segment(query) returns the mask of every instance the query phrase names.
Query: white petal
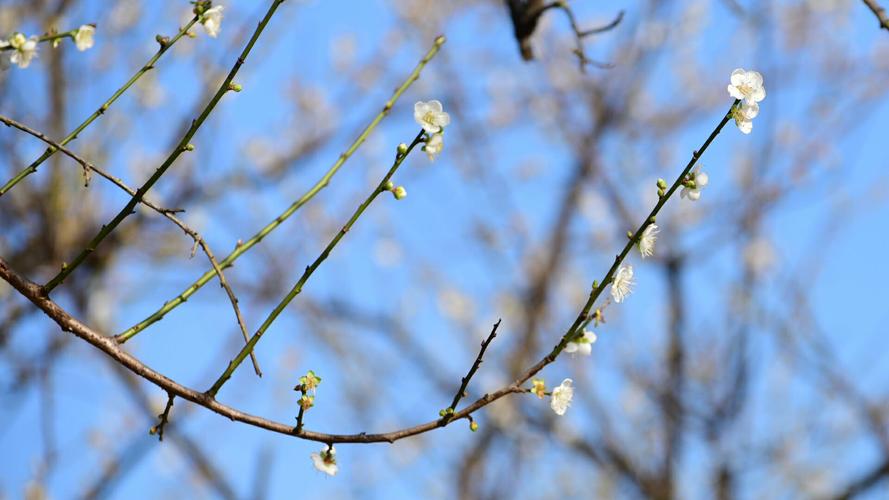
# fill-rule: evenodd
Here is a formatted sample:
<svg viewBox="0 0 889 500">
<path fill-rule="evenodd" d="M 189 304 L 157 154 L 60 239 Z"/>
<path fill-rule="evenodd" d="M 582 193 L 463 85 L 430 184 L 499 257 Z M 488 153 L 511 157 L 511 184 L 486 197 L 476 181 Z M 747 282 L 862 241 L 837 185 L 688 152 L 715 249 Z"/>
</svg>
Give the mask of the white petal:
<svg viewBox="0 0 889 500">
<path fill-rule="evenodd" d="M 696 174 L 695 181 L 698 190 L 699 189 L 707 185 L 709 181 L 709 175 L 704 172 L 700 172 Z"/>
</svg>

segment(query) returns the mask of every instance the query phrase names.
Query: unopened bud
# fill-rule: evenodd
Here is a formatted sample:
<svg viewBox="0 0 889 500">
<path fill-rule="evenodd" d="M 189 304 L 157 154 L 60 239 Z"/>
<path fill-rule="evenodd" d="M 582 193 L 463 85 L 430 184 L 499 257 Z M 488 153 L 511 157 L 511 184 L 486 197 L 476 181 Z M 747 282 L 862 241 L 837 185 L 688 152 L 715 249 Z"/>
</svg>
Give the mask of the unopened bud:
<svg viewBox="0 0 889 500">
<path fill-rule="evenodd" d="M 478 430 L 479 426 L 476 421 L 471 421 L 469 427 L 472 432 L 476 432 Z"/>
<path fill-rule="evenodd" d="M 185 152 L 186 151 L 194 151 L 195 147 L 193 144 L 189 143 L 184 147 Z"/>
<path fill-rule="evenodd" d="M 394 196 L 396 200 L 400 200 L 406 197 L 407 196 L 406 189 L 402 186 L 398 186 L 392 191 Z"/>
<path fill-rule="evenodd" d="M 405 143 L 401 143 L 397 146 L 397 150 L 398 154 L 402 155 L 406 153 L 408 148 L 406 144 Z"/>
<path fill-rule="evenodd" d="M 239 84 L 235 83 L 229 83 L 228 89 L 231 91 L 237 92 L 241 92 L 243 87 Z"/>
</svg>

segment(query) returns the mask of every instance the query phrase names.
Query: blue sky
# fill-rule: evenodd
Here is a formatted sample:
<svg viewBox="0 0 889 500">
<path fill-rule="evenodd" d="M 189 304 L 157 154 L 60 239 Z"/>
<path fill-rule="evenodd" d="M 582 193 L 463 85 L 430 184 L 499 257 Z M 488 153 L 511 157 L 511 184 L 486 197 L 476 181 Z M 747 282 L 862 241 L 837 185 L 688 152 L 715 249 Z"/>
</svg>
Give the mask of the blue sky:
<svg viewBox="0 0 889 500">
<path fill-rule="evenodd" d="M 230 270 L 232 283 L 248 288 L 272 258 L 294 263 L 280 282 L 288 288 L 330 237 L 312 225 L 319 219 L 341 224 L 389 165 L 395 146 L 414 137 L 413 102 L 438 97 L 457 80 L 464 93 L 463 111 L 448 130 L 446 152 L 432 165 L 420 154 L 411 157 L 397 177 L 410 193 L 406 199 L 376 202 L 310 282 L 305 295 L 315 301 L 338 297 L 376 311 L 406 311 L 413 336 L 439 362 L 442 376 L 457 383 L 473 358 L 476 341 L 502 315 L 504 332 L 472 390 L 475 396 L 504 379 L 502 361 L 521 326 L 505 312 L 497 292 L 525 287 L 528 255 L 511 248 L 494 258 L 469 242 L 475 222 L 490 224 L 506 242 L 519 241 L 491 178 L 508 180 L 511 202 L 522 208 L 530 251 L 543 242 L 575 159 L 567 139 L 547 128 L 547 118 L 527 103 L 512 103 L 524 119 L 503 129 L 486 123 L 496 98 L 514 87 L 548 89 L 542 64 L 521 64 L 505 11 L 499 3 L 483 3 L 446 18 L 430 14 L 450 41 L 356 156 L 304 211 L 317 210 L 313 219 L 299 212 Z M 885 80 L 886 67 L 866 68 L 861 62 L 889 48 L 889 39 L 862 5 L 850 1 L 824 21 L 829 28 L 800 59 L 776 24 L 756 33 L 718 2 L 709 5 L 701 32 L 687 46 L 697 59 L 700 82 L 723 88 L 735 66 L 761 69 L 769 93 L 749 137 L 728 126 L 702 159 L 712 181 L 698 214 L 703 223 L 683 228 L 678 198 L 665 208 L 664 221 L 678 232 L 669 244 L 697 256 L 683 283 L 693 308 L 688 327 L 698 335 L 725 327 L 729 296 L 738 279 L 740 256 L 738 247 L 705 248 L 729 222 L 729 209 L 745 199 L 732 178 L 739 162 L 750 161 L 763 184 L 788 180 L 794 167 L 786 157 L 764 155 L 780 126 L 807 138 L 855 127 L 812 159 L 816 174 L 763 219 L 761 232 L 772 241 L 778 261 L 761 296 L 769 309 L 791 316 L 781 284 L 791 279 L 804 285 L 816 317 L 841 366 L 868 395 L 883 395 L 888 369 L 880 364 L 887 314 L 882 284 L 889 279 L 883 255 L 887 220 L 885 122 L 889 99 L 879 96 L 863 109 L 851 106 L 845 122 L 822 122 L 806 107 L 816 95 L 828 106 L 848 106 L 844 90 L 822 76 L 807 78 L 823 47 L 841 47 L 850 57 L 849 75 L 874 71 Z M 403 28 L 389 2 L 287 2 L 239 76 L 245 91 L 227 97 L 195 139 L 197 160 L 186 165 L 208 179 L 258 167 L 244 151 L 250 140 L 261 136 L 265 148 L 280 152 L 295 136 L 328 126 L 306 122 L 285 100 L 297 78 L 301 88 L 316 86 L 331 102 L 332 139 L 317 153 L 293 165 L 278 183 L 251 190 L 237 188 L 208 207 L 188 207 L 185 218 L 199 226 L 219 256 L 270 220 L 319 178 L 427 50 L 433 37 Z M 439 395 L 433 377 L 422 377 L 394 344 L 368 328 L 342 331 L 343 349 L 365 351 L 382 361 L 383 373 L 359 373 L 340 362 L 338 350 L 310 340 L 316 329 L 294 306 L 269 331 L 256 351 L 268 374 L 258 382 L 245 363 L 219 397 L 251 412 L 286 422 L 295 416 L 295 379 L 310 367 L 324 376 L 324 387 L 306 425 L 322 432 L 388 430 L 430 420 L 450 399 Z M 258 456 L 270 455 L 269 497 L 386 498 L 453 495 L 452 476 L 473 436 L 462 423 L 396 445 L 339 446 L 340 474 L 331 479 L 312 469 L 307 455 L 320 447 L 235 423 L 179 401 L 173 412 L 183 431 L 202 444 L 241 497 L 252 490 Z M 52 370 L 60 463 L 47 483 L 54 498 L 76 495 L 97 476 L 103 457 L 125 445 L 153 446 L 115 491 L 115 497 L 168 497 L 187 492 L 214 497 L 206 485 L 189 483 L 183 455 L 144 432 L 153 422 L 135 408 L 101 353 L 77 343 Z M 228 68 L 244 39 L 197 37 L 160 62 L 155 76 L 167 99 L 157 109 L 143 111 L 129 94 L 75 143 L 107 146 L 106 166 L 133 180 L 133 164 L 163 156 L 176 137 L 181 118 L 205 99 L 200 58 Z M 206 388 L 238 347 L 224 291 L 213 284 L 128 345 L 148 365 L 192 387 Z M 659 175 L 671 180 L 732 103 L 703 98 L 689 121 L 659 137 L 623 131 L 602 138 L 602 159 L 636 213 L 643 214 L 641 188 Z M 621 379 L 612 371 L 631 353 L 647 359 L 640 346 L 662 342 L 664 317 L 662 269 L 634 258 L 640 287 L 629 304 L 613 312 L 595 347 L 589 386 L 609 400 L 619 400 Z M 205 271 L 203 258 L 186 259 L 189 245 L 184 239 L 163 272 L 138 249 L 125 255 L 111 277 L 115 332 L 137 322 Z M 169 34 L 188 7 L 171 2 L 145 13 L 133 30 L 114 38 L 114 58 L 85 79 L 73 79 L 69 126 L 77 123 L 151 54 L 158 26 Z M 0 492 L 16 498 L 31 478 L 42 451 L 39 391 L 4 399 L 0 445 L 4 450 Z M 371 89 L 344 79 L 330 65 L 345 33 L 355 42 L 354 62 L 367 61 L 396 31 L 406 38 L 377 69 L 384 75 Z M 591 55 L 606 58 L 634 36 L 645 9 L 635 1 L 609 8 L 576 1 L 577 18 L 588 24 L 610 19 L 619 7 L 628 13 L 622 28 L 591 43 Z M 757 368 L 764 373 L 753 390 L 751 425 L 774 429 L 795 425 L 770 415 L 769 383 L 781 357 L 773 342 L 755 328 Z M 9 70 L 12 98 L 25 123 L 46 119 L 45 68 L 42 61 L 30 71 Z M 581 237 L 570 271 L 583 290 L 604 274 L 620 241 L 613 233 L 605 251 Z M 685 99 L 675 56 L 656 61 L 647 84 L 651 111 Z M 65 16 L 72 23 L 98 21 L 97 45 L 91 52 L 68 54 L 72 70 L 99 63 L 110 14 L 104 2 L 86 1 Z M 426 283 L 445 280 L 472 300 L 475 311 L 468 326 L 448 319 Z M 223 35 L 253 28 L 266 3 L 227 4 Z M 33 352 L 58 331 L 36 316 L 12 338 L 19 352 Z M 457 160 L 469 122 L 486 124 L 483 152 L 469 170 Z M 572 55 L 545 45 L 565 38 L 565 20 L 556 16 L 536 42 L 543 55 L 566 58 L 564 69 L 574 69 Z M 553 344 L 578 308 L 568 300 L 558 305 L 542 345 Z M 572 455 L 542 447 L 533 474 L 554 474 Z M 587 372 L 584 360 L 563 359 L 546 370 L 547 381 Z M 407 261 L 387 268 L 373 261 L 381 241 L 395 242 Z M 110 219 L 126 199 L 94 180 L 93 187 L 107 200 L 100 208 Z M 271 306 L 244 298 L 242 305 L 248 325 L 258 326 Z M 842 455 L 850 470 L 869 461 L 874 450 L 851 444 Z M 810 384 L 794 381 L 786 405 L 811 406 Z M 578 412 L 566 423 L 582 430 L 596 427 L 589 415 Z M 173 171 L 155 190 L 160 198 L 176 193 Z M 546 482 L 526 478 L 528 498 L 547 491 Z M 701 455 L 691 450 L 684 473 L 693 478 Z M 825 241 L 832 212 L 851 206 Z M 107 139 L 115 124 L 129 128 L 125 138 Z M 586 219 L 576 218 L 572 232 L 591 232 Z M 615 81 L 634 76 L 616 61 Z M 823 258 L 819 273 L 811 277 L 808 261 Z M 608 84 L 607 72 L 592 70 L 589 78 Z M 22 155 L 36 157 L 43 148 L 35 141 Z M 163 403 L 163 392 L 143 384 L 150 396 Z M 363 410 L 347 404 L 351 397 L 367 399 Z M 502 457 L 492 470 L 509 470 L 509 461 Z M 576 108 L 578 123 L 585 122 L 582 100 Z M 526 167 L 543 173 L 522 180 Z M 825 453 L 814 449 L 810 458 L 817 463 Z"/>
</svg>

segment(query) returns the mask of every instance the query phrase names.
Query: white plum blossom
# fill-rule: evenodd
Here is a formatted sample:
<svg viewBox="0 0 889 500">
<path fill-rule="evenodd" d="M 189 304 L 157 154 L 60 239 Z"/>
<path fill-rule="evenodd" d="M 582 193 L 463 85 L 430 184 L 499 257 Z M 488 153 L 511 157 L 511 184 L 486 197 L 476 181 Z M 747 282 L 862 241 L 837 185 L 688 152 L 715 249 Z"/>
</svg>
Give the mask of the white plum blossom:
<svg viewBox="0 0 889 500">
<path fill-rule="evenodd" d="M 434 133 L 427 141 L 423 149 L 426 153 L 430 161 L 434 161 L 439 153 L 440 154 L 444 146 L 443 137 L 442 133 Z"/>
<path fill-rule="evenodd" d="M 200 21 L 209 36 L 213 38 L 217 37 L 221 29 L 221 24 L 223 17 L 224 6 L 215 6 L 205 11 L 202 16 Z"/>
<path fill-rule="evenodd" d="M 573 398 L 573 394 L 572 379 L 566 378 L 559 386 L 553 389 L 552 393 L 550 406 L 555 413 L 560 416 L 564 415 L 570 405 Z"/>
<path fill-rule="evenodd" d="M 79 51 L 84 51 L 94 46 L 94 42 L 93 38 L 95 31 L 95 27 L 91 25 L 82 25 L 77 31 L 74 36 L 74 41 L 76 46 Z"/>
<path fill-rule="evenodd" d="M 684 186 L 680 193 L 681 198 L 687 198 L 693 201 L 697 201 L 701 195 L 701 190 L 709 183 L 709 176 L 705 172 L 701 171 L 702 166 L 698 166 L 689 176 L 689 180 L 690 184 Z"/>
<path fill-rule="evenodd" d="M 642 259 L 653 255 L 655 243 L 659 232 L 659 227 L 655 224 L 649 224 L 644 230 L 638 242 L 638 246 Z"/>
<path fill-rule="evenodd" d="M 414 117 L 417 123 L 429 134 L 433 134 L 440 133 L 445 126 L 449 125 L 450 121 L 450 117 L 448 113 L 444 112 L 441 102 L 437 100 L 432 100 L 427 102 L 421 101 L 415 102 L 414 111 Z"/>
<path fill-rule="evenodd" d="M 37 56 L 37 50 L 38 36 L 32 36 L 27 38 L 21 33 L 14 33 L 9 39 L 6 45 L 12 47 L 12 53 L 10 57 L 10 62 L 17 65 L 21 68 L 27 68 L 33 58 Z"/>
<path fill-rule="evenodd" d="M 633 268 L 630 264 L 626 266 L 621 266 L 616 273 L 612 281 L 610 293 L 613 299 L 616 303 L 621 303 L 632 291 L 632 289 L 635 284 L 633 277 Z"/>
<path fill-rule="evenodd" d="M 734 107 L 731 112 L 737 126 L 742 133 L 749 134 L 752 129 L 752 120 L 759 114 L 759 105 L 756 103 L 749 103 L 746 101 L 742 101 L 739 105 Z"/>
<path fill-rule="evenodd" d="M 730 83 L 727 87 L 728 93 L 736 99 L 742 100 L 751 105 L 761 101 L 765 98 L 766 92 L 764 88 L 762 75 L 758 72 L 754 71 L 748 71 L 741 68 L 737 68 L 731 74 Z"/>
<path fill-rule="evenodd" d="M 598 339 L 594 332 L 584 329 L 581 337 L 568 343 L 564 348 L 564 352 L 569 353 L 577 353 L 588 356 L 592 353 L 592 345 Z"/>
<path fill-rule="evenodd" d="M 328 449 L 328 447 L 323 448 L 320 452 L 312 453 L 310 456 L 316 469 L 333 477 L 338 471 L 335 455 L 335 448 L 331 445 Z"/>
</svg>

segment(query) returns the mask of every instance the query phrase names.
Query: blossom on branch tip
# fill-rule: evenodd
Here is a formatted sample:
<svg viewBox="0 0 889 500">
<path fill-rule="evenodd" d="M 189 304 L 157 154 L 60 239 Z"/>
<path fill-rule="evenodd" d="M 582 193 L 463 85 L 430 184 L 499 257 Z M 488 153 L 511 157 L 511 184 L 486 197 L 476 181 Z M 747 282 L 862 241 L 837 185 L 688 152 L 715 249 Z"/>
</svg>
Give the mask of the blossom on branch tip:
<svg viewBox="0 0 889 500">
<path fill-rule="evenodd" d="M 443 140 L 443 135 L 440 133 L 435 133 L 428 139 L 423 149 L 426 153 L 430 161 L 434 161 L 437 155 L 441 153 L 444 145 Z"/>
<path fill-rule="evenodd" d="M 619 268 L 614 277 L 611 284 L 611 288 L 610 292 L 613 299 L 616 303 L 621 303 L 632 291 L 632 289 L 635 284 L 633 277 L 633 268 L 630 264 Z"/>
<path fill-rule="evenodd" d="M 573 394 L 572 379 L 566 377 L 561 384 L 552 391 L 551 401 L 550 406 L 555 413 L 560 416 L 564 415 L 570 405 L 573 398 Z"/>
<path fill-rule="evenodd" d="M 417 123 L 429 134 L 433 134 L 440 133 L 450 122 L 450 118 L 448 113 L 444 112 L 441 102 L 437 100 L 432 100 L 427 102 L 421 101 L 415 102 L 414 111 L 414 117 Z"/>
<path fill-rule="evenodd" d="M 316 389 L 320 384 L 322 379 L 315 374 L 313 370 L 309 370 L 305 376 L 301 376 L 299 380 L 300 384 L 295 387 L 294 390 L 298 390 L 303 392 L 307 392 L 311 390 L 314 393 Z"/>
<path fill-rule="evenodd" d="M 323 448 L 320 452 L 312 453 L 310 456 L 316 469 L 333 477 L 338 471 L 335 454 L 335 449 L 333 445 Z"/>
<path fill-rule="evenodd" d="M 655 224 L 649 224 L 644 230 L 637 244 L 641 257 L 645 258 L 653 255 L 654 248 L 659 230 L 658 226 Z"/>
<path fill-rule="evenodd" d="M 578 353 L 587 356 L 591 355 L 592 348 L 592 344 L 596 342 L 597 338 L 596 334 L 589 330 L 584 329 L 581 337 L 575 340 L 568 342 L 564 348 L 564 352 L 569 353 Z"/>
<path fill-rule="evenodd" d="M 17 65 L 21 68 L 27 68 L 33 58 L 37 56 L 37 50 L 38 36 L 32 36 L 27 38 L 21 33 L 14 33 L 5 45 L 11 46 L 13 50 L 10 58 L 10 62 Z"/>
<path fill-rule="evenodd" d="M 76 46 L 79 51 L 85 51 L 94 46 L 94 41 L 93 37 L 95 32 L 95 27 L 91 25 L 82 25 L 77 31 L 74 36 L 74 41 Z"/>
<path fill-rule="evenodd" d="M 764 88 L 762 75 L 758 72 L 754 71 L 748 71 L 741 68 L 737 68 L 731 74 L 730 83 L 727 87 L 728 93 L 736 99 L 742 100 L 751 105 L 761 101 L 765 98 L 766 92 Z"/>
<path fill-rule="evenodd" d="M 217 37 L 221 29 L 221 24 L 223 17 L 224 6 L 215 6 L 205 11 L 201 17 L 200 21 L 209 36 L 213 38 Z"/>
<path fill-rule="evenodd" d="M 708 184 L 709 180 L 709 176 L 705 172 L 701 171 L 701 166 L 697 166 L 689 175 L 683 183 L 683 188 L 680 193 L 681 198 L 687 198 L 693 201 L 700 199 L 702 188 Z"/>
</svg>

